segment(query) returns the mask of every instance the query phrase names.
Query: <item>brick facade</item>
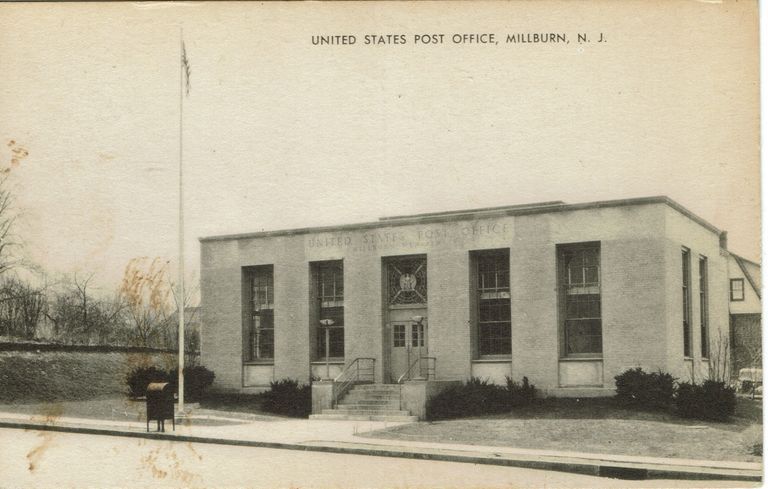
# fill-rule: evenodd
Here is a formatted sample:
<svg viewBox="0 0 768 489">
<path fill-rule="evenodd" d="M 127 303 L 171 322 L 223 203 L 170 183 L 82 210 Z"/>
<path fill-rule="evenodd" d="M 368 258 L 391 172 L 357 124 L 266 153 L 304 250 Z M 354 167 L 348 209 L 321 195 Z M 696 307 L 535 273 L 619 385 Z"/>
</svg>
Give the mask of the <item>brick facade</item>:
<svg viewBox="0 0 768 489">
<path fill-rule="evenodd" d="M 304 381 L 327 367 L 313 362 L 312 288 L 311 262 L 342 259 L 344 271 L 345 362 L 361 357 L 376 357 L 376 379 L 387 380 L 390 368 L 388 357 L 391 339 L 385 327 L 388 312 L 382 267 L 388 256 L 426 255 L 428 274 L 427 330 L 429 355 L 436 357 L 437 380 L 460 380 L 475 375 L 503 382 L 505 374 L 519 380 L 523 376 L 551 395 L 567 395 L 579 388 L 612 389 L 614 376 L 629 366 L 666 370 L 681 378 L 700 378 L 707 373 L 707 360 L 701 358 L 697 267 L 699 256 L 706 256 L 708 265 L 710 339 L 728 330 L 727 253 L 720 249 L 720 232 L 665 197 L 571 205 L 560 203 L 386 219 L 366 224 L 207 238 L 201 240 L 203 326 L 202 363 L 216 372 L 216 388 L 240 391 L 263 388 L 270 380 L 290 377 Z M 599 243 L 601 280 L 602 358 L 565 358 L 561 351 L 561 313 L 558 296 L 557 246 L 572 243 Z M 501 358 L 479 359 L 474 354 L 470 253 L 475 250 L 509 249 L 509 290 L 511 306 L 511 354 Z M 249 292 L 243 269 L 258 265 L 274 266 L 275 361 L 247 364 L 243 362 L 244 336 L 249 320 L 246 308 Z M 692 259 L 691 287 L 693 356 L 686 362 L 683 357 L 681 247 L 689 248 Z"/>
</svg>

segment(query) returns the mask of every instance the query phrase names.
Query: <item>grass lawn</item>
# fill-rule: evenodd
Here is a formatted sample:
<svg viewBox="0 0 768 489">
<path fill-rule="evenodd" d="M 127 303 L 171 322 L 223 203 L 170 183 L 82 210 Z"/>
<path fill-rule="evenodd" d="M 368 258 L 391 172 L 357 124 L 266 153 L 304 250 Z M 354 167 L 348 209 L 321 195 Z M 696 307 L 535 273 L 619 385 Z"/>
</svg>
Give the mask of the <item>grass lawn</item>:
<svg viewBox="0 0 768 489">
<path fill-rule="evenodd" d="M 761 401 L 739 398 L 735 415 L 731 422 L 721 423 L 682 419 L 670 413 L 656 412 L 642 412 L 621 408 L 611 399 L 553 399 L 537 399 L 533 404 L 506 414 L 403 425 L 361 435 L 367 437 L 405 440 L 552 450 L 712 460 L 724 460 L 761 462 L 763 457 L 753 454 L 753 448 L 757 442 L 762 444 L 762 414 Z"/>
<path fill-rule="evenodd" d="M 33 415 L 52 421 L 60 417 L 69 417 L 110 420 L 133 421 L 140 421 L 145 419 L 146 410 L 144 401 L 136 401 L 130 400 L 126 397 L 116 397 L 112 396 L 85 400 L 54 401 L 44 402 L 0 403 L 0 412 L 4 412 Z"/>
<path fill-rule="evenodd" d="M 4 412 L 31 415 L 41 421 L 54 422 L 61 417 L 65 417 L 119 421 L 144 422 L 146 418 L 146 402 L 142 400 L 131 400 L 125 396 L 117 397 L 112 396 L 92 399 L 46 402 L 0 403 L 0 413 Z M 278 421 L 280 417 L 260 412 L 256 409 L 247 409 L 243 408 L 230 410 L 225 409 L 220 401 L 216 401 L 219 407 L 201 402 L 200 407 L 196 407 L 196 403 L 191 403 L 193 419 L 183 421 L 197 425 L 216 426 L 234 424 L 255 420 L 264 421 Z M 213 420 L 208 418 L 214 416 Z"/>
</svg>

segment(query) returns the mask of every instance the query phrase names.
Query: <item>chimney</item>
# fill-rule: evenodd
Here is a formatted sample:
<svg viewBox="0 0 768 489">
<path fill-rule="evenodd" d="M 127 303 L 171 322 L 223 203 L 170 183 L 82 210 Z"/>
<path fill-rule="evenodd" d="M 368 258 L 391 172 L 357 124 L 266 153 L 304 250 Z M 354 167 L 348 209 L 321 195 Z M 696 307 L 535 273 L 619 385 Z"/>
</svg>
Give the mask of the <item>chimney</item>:
<svg viewBox="0 0 768 489">
<path fill-rule="evenodd" d="M 720 236 L 719 234 L 720 247 L 721 249 L 726 250 L 728 249 L 728 240 L 727 231 L 721 231 Z"/>
</svg>

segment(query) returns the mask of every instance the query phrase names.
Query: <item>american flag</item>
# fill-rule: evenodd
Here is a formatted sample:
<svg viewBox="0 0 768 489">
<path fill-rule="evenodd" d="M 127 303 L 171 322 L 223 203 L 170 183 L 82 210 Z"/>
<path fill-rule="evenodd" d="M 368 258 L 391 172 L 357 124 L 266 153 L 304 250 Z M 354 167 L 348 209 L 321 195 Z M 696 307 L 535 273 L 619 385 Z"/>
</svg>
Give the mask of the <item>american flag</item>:
<svg viewBox="0 0 768 489">
<path fill-rule="evenodd" d="M 182 45 L 181 66 L 185 82 L 185 92 L 188 97 L 190 90 L 190 78 L 191 70 L 188 57 L 187 56 L 184 42 L 182 40 Z"/>
</svg>

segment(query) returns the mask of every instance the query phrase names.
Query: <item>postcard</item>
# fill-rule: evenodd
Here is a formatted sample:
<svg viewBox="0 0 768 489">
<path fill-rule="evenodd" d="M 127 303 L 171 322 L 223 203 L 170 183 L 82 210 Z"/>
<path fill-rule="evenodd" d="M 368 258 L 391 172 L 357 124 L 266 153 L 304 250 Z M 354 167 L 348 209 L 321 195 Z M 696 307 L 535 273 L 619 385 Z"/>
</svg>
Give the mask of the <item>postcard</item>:
<svg viewBox="0 0 768 489">
<path fill-rule="evenodd" d="M 756 487 L 763 481 L 759 18 L 757 1 L 541 1 L 463 2 L 129 2 L 7 3 L 0 5 L 0 308 L 0 487 L 182 487 L 344 488 L 447 487 Z"/>
</svg>

